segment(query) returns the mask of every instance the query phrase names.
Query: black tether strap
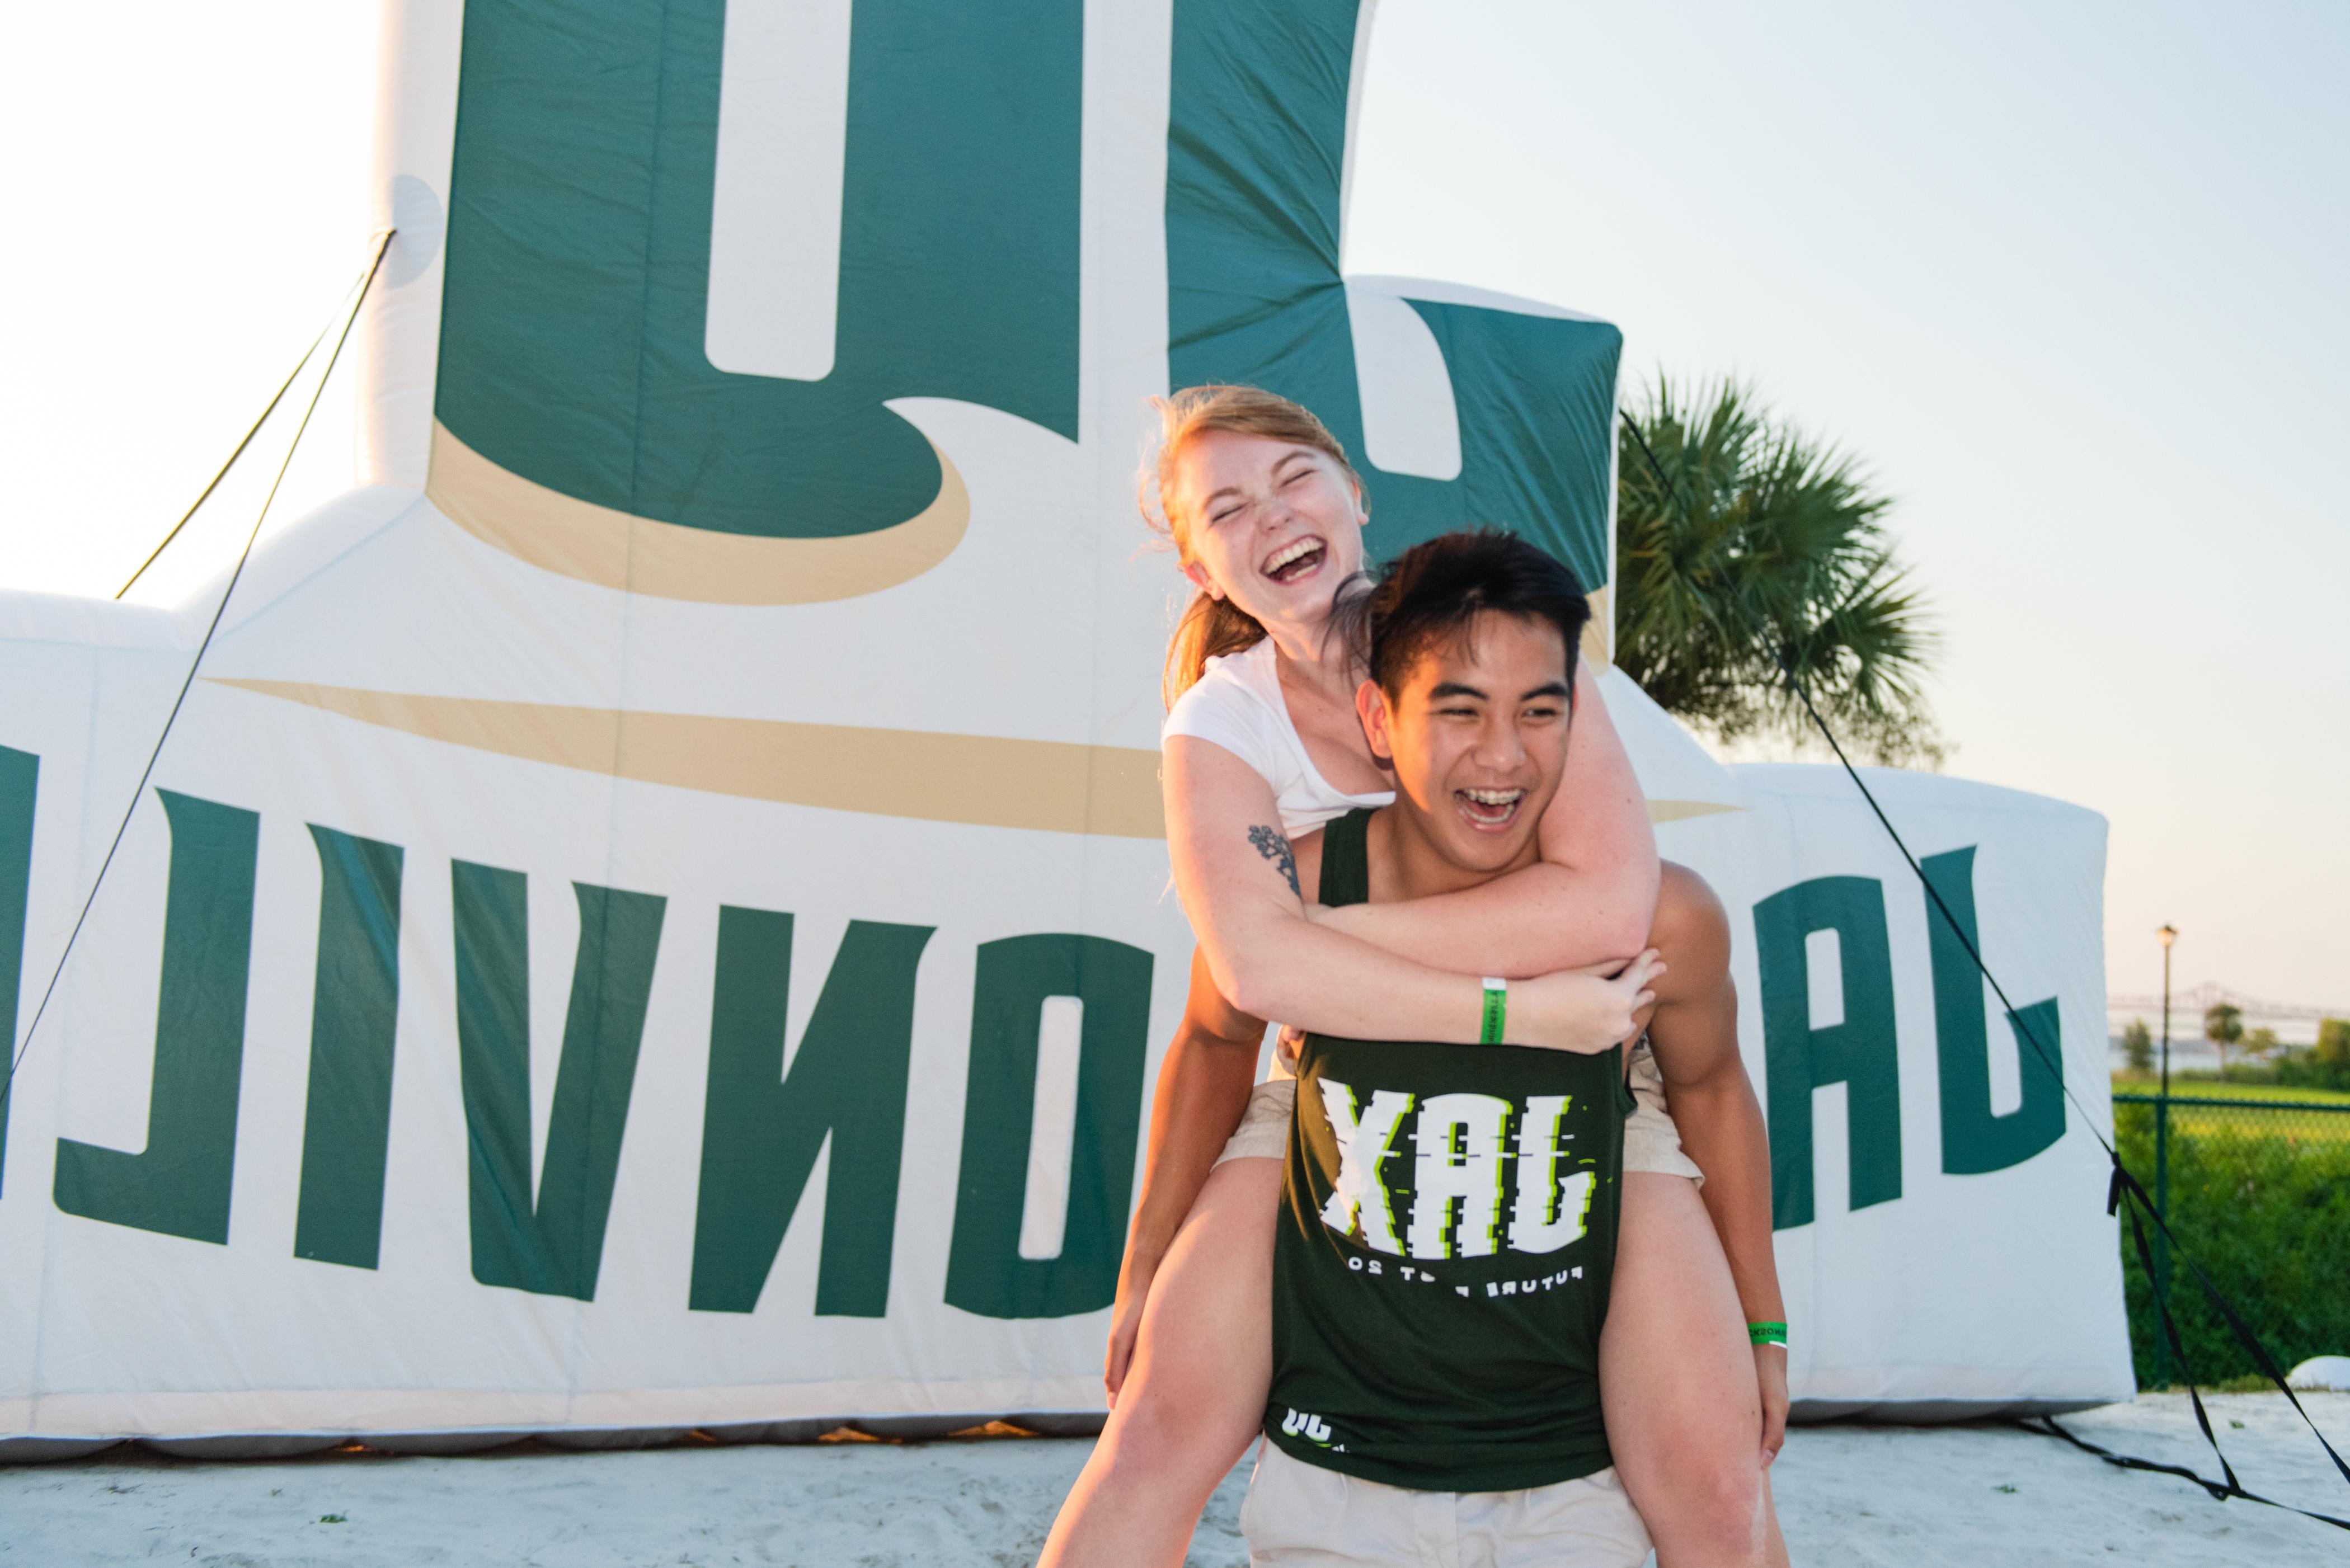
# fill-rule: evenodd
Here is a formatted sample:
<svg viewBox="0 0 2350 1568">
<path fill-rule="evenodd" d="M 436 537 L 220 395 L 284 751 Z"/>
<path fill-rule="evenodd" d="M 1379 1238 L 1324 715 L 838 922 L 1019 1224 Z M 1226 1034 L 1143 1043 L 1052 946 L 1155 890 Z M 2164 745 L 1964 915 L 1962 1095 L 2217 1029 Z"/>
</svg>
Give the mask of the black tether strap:
<svg viewBox="0 0 2350 1568">
<path fill-rule="evenodd" d="M 2350 1521 L 2303 1509 L 2233 1487 L 2215 1484 L 2189 1467 L 2168 1464 L 2118 1453 L 2089 1441 L 2059 1425 L 2053 1417 L 2043 1416 L 2028 1419 L 2018 1419 L 2012 1423 L 2020 1429 L 2056 1437 L 2116 1468 L 2168 1474 L 2189 1480 L 2206 1490 L 2216 1500 L 2224 1501 L 2232 1497 L 2262 1503 L 2349 1530 Z"/>
<path fill-rule="evenodd" d="M 2113 1163 L 2106 1206 L 2110 1216 L 2126 1196 L 2137 1249 L 2149 1283 L 2156 1276 L 2139 1216 L 2150 1217 L 2266 1376 L 2284 1394 L 2348 1483 L 2350 1468 L 2310 1417 L 2262 1343 L 2182 1246 L 2066 1081 L 2061 1061 L 2033 1032 L 1986 964 L 1974 941 L 1958 921 L 1842 747 L 1781 648 L 1741 602 L 1752 636 L 1768 650 L 1789 685 L 1970 959 L 2006 1008 L 2011 1020 Z M 2226 1477 L 2217 1483 L 2188 1469 L 2111 1454 L 2068 1433 L 2043 1416 L 2044 1428 L 2020 1424 L 2063 1438 L 2121 1467 L 2178 1474 L 2196 1481 L 2217 1500 L 2237 1497 L 2274 1506 L 2350 1530 L 2350 1521 L 2292 1507 L 2242 1490 L 2219 1443 L 2191 1376 L 2184 1377 L 2199 1426 Z M 1627 410 L 1618 415 L 1668 497 L 1679 493 L 1638 424 Z M 2184 1375 L 2190 1366 L 2166 1301 L 2158 1293 L 2157 1303 L 2166 1338 Z"/>
<path fill-rule="evenodd" d="M 331 318 L 311 343 L 264 410 L 193 503 L 114 596 L 120 600 L 176 538 L 226 477 L 290 389 L 334 326 Z"/>
<path fill-rule="evenodd" d="M 59 982 L 61 976 L 97 897 L 159 760 L 165 742 L 191 690 L 203 659 L 216 633 L 243 572 L 248 563 L 270 509 L 346 342 L 396 230 L 385 230 L 377 237 L 369 265 L 356 286 L 357 297 L 348 305 L 347 313 L 338 309 L 343 318 L 340 332 L 336 339 L 333 350 L 297 425 L 290 443 L 211 618 L 173 703 L 110 842 L 109 846 L 42 994 L 42 998 L 10 1062 L 6 1079 L 0 1082 L 0 1110 L 5 1110 L 13 1089 L 14 1077 L 26 1055 Z M 249 432 L 230 458 L 231 465 L 252 441 L 255 432 Z M 281 387 L 278 396 L 282 398 L 286 389 Z M 221 479 L 216 475 L 213 485 L 217 485 Z M 278 400 L 273 399 L 271 408 L 275 407 Z M 208 496 L 213 487 L 208 485 L 206 492 Z M 311 356 L 306 352 L 304 362 Z"/>
</svg>

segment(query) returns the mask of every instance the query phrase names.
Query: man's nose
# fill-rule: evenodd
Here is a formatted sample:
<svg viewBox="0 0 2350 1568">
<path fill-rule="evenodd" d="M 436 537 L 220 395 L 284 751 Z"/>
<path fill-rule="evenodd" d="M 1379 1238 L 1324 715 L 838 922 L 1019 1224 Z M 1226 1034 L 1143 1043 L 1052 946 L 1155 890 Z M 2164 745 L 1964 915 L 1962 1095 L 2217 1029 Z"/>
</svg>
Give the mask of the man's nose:
<svg viewBox="0 0 2350 1568">
<path fill-rule="evenodd" d="M 1480 739 L 1475 758 L 1481 764 L 1504 770 L 1514 769 L 1523 762 L 1527 752 L 1515 724 L 1503 720 L 1488 723 Z"/>
</svg>

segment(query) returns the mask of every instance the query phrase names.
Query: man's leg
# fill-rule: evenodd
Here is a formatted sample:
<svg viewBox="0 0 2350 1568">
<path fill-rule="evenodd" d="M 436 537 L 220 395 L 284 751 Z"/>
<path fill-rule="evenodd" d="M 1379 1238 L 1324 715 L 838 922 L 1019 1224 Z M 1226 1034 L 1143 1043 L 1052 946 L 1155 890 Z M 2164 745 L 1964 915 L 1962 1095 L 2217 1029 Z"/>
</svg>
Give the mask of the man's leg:
<svg viewBox="0 0 2350 1568">
<path fill-rule="evenodd" d="M 1708 1212 L 1691 1180 L 1648 1172 L 1626 1174 L 1610 1308 L 1601 1343 L 1600 1380 L 1609 1442 L 1620 1475 L 1656 1543 L 1659 1568 L 1781 1568 L 1788 1562 L 1771 1506 L 1762 1454 L 1761 1399 L 1737 1295 Z"/>
<path fill-rule="evenodd" d="M 1053 1527 L 1039 1568 L 1139 1568 L 1183 1563 L 1200 1511 L 1262 1426 L 1270 1378 L 1272 1258 L 1282 1176 L 1278 1158 L 1232 1158 L 1214 1168 L 1151 1283 L 1130 1371 L 1104 1431 Z"/>
</svg>

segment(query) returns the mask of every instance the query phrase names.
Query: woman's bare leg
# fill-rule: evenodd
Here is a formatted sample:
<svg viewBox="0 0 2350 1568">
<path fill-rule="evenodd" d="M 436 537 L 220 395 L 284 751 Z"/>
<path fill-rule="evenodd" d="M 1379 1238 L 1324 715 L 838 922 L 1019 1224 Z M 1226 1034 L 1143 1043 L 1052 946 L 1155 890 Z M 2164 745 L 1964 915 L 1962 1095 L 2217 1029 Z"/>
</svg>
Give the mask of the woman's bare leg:
<svg viewBox="0 0 2350 1568">
<path fill-rule="evenodd" d="M 1272 1258 L 1282 1176 L 1280 1159 L 1233 1158 L 1214 1168 L 1150 1284 L 1131 1367 L 1104 1432 L 1057 1517 L 1044 1549 L 1040 1568 L 1139 1568 L 1182 1563 L 1201 1509 L 1262 1427 L 1270 1379 Z"/>
<path fill-rule="evenodd" d="M 1627 1173 L 1611 1299 L 1600 1349 L 1600 1380 L 1608 1439 L 1617 1467 L 1657 1546 L 1659 1568 L 1783 1568 L 1789 1559 L 1777 1526 L 1763 1459 L 1761 1397 L 1738 1297 L 1712 1222 L 1692 1180 L 1675 1175 Z"/>
</svg>

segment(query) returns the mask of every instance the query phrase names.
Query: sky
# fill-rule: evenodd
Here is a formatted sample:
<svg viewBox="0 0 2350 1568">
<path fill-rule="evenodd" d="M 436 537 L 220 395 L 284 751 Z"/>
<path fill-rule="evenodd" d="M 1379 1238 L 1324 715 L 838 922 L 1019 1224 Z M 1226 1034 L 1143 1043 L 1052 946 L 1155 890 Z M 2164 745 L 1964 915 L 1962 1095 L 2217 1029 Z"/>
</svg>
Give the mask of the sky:
<svg viewBox="0 0 2350 1568">
<path fill-rule="evenodd" d="M 2110 990 L 2158 989 L 2157 925 L 2178 926 L 2175 979 L 2350 1011 L 2350 503 L 2333 469 L 2350 421 L 2350 9 L 2331 4 L 1928 5 L 1382 0 L 1372 43 L 1347 244 L 1348 270 L 1474 284 L 1596 313 L 1624 328 L 1627 397 L 1653 376 L 1743 378 L 1785 419 L 1853 453 L 1895 504 L 1887 522 L 1933 606 L 1942 646 L 1929 696 L 1954 752 L 1945 771 L 2091 805 L 2111 822 L 2106 900 Z M 0 21 L 0 146 L 10 148 L 11 243 L 0 250 L 0 453 L 12 482 L 0 511 L 0 586 L 110 596 L 193 498 L 365 265 L 377 26 L 372 5 L 247 0 L 213 7 L 100 0 L 78 7 L 13 7 Z M 172 603 L 234 555 L 276 464 L 250 462 L 131 597 Z M 272 517 L 279 526 L 351 483 L 348 367 L 329 389 Z"/>
<path fill-rule="evenodd" d="M 2106 962 L 2115 992 L 2160 989 L 2159 924 L 2178 926 L 2177 983 L 2215 981 L 2269 999 L 2350 1006 L 2350 647 L 2340 607 L 2350 568 L 2350 509 L 2331 459 L 2350 426 L 2350 108 L 2338 77 L 2350 54 L 2350 9 L 2336 5 L 1475 4 L 1388 3 L 1375 32 L 1350 217 L 1348 269 L 1460 280 L 1591 311 L 1625 330 L 1627 389 L 1657 375 L 1745 378 L 1786 418 L 1855 454 L 1896 504 L 1887 521 L 1935 608 L 1943 640 L 1932 705 L 1956 748 L 1947 772 L 2089 805 L 2110 819 Z"/>
</svg>

